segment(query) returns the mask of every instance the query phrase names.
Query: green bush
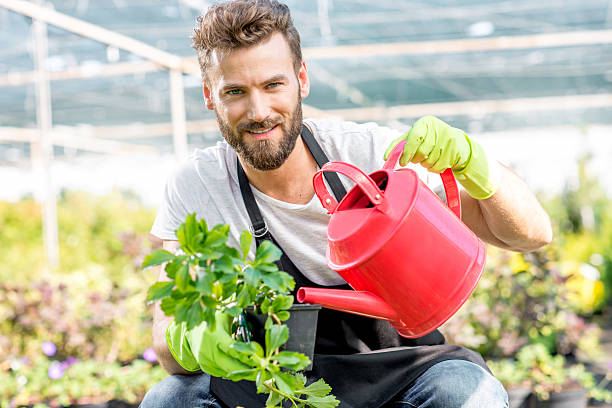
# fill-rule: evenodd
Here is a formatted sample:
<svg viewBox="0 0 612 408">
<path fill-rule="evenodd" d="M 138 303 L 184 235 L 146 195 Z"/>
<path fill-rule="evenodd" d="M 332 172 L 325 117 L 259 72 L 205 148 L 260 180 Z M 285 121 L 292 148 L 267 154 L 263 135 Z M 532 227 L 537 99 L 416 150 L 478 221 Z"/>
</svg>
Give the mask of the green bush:
<svg viewBox="0 0 612 408">
<path fill-rule="evenodd" d="M 141 357 L 151 345 L 151 311 L 146 305 L 146 290 L 158 278 L 151 272 L 143 271 L 140 267 L 145 254 L 155 247 L 148 234 L 156 211 L 144 207 L 132 196 L 117 192 L 100 197 L 81 192 L 62 193 L 58 201 L 58 221 L 61 263 L 57 269 L 50 271 L 45 269 L 40 205 L 28 198 L 16 203 L 0 202 L 0 240 L 3 244 L 0 251 L 3 261 L 0 265 L 0 406 L 43 403 L 53 406 L 78 402 L 84 399 L 97 402 L 115 398 L 133 402 L 142 398 L 147 389 L 166 375 L 159 365 L 144 361 Z M 54 346 L 52 355 L 45 355 L 44 348 L 50 344 Z"/>
</svg>

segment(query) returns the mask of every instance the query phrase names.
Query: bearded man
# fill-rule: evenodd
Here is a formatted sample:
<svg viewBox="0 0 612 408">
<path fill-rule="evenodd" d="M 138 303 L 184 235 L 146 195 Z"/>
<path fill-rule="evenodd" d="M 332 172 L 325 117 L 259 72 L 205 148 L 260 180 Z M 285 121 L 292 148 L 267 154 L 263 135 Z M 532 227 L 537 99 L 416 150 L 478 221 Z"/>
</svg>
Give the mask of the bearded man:
<svg viewBox="0 0 612 408">
<path fill-rule="evenodd" d="M 224 140 L 215 146 L 196 150 L 168 179 L 163 202 L 151 232 L 164 241 L 164 249 L 175 250 L 178 246 L 174 232 L 190 212 L 206 220 L 208 225 L 230 224 L 229 244 L 238 248 L 240 232 L 250 228 L 256 238 L 249 256 L 263 240 L 270 239 L 282 249 L 281 269 L 293 275 L 297 289 L 302 286 L 347 288 L 345 280 L 327 267 L 325 256 L 326 234 L 329 216 L 315 195 L 311 178 L 328 159 L 351 163 L 368 173 L 381 168 L 387 154 L 399 141 L 407 141 L 399 164 L 411 166 L 427 184 L 440 177 L 436 174 L 450 167 L 461 184 L 462 221 L 485 242 L 511 250 L 530 251 L 548 243 L 552 237 L 550 220 L 526 185 L 515 174 L 488 156 L 478 143 L 463 132 L 430 115 L 417 121 L 406 135 L 372 123 L 364 124 L 333 120 L 302 120 L 302 99 L 308 97 L 310 85 L 307 69 L 301 54 L 299 34 L 294 27 L 287 6 L 272 0 L 239 0 L 214 4 L 199 21 L 192 40 L 202 71 L 204 101 L 207 108 L 214 111 Z M 500 383 L 490 373 L 480 355 L 461 347 L 447 344 L 438 330 L 416 340 L 400 337 L 390 323 L 325 309 L 320 311 L 312 375 L 326 379 L 343 407 L 507 407 L 507 395 Z M 156 306 L 154 321 L 154 347 L 161 365 L 172 375 L 150 389 L 141 407 L 264 407 L 266 395 L 257 395 L 251 383 L 225 381 L 208 374 L 224 369 L 215 365 L 214 349 L 204 358 L 191 354 L 189 341 L 175 333 L 165 337 L 172 321 Z M 229 336 L 227 330 L 216 330 L 217 336 Z M 162 269 L 159 280 L 167 279 Z"/>
</svg>

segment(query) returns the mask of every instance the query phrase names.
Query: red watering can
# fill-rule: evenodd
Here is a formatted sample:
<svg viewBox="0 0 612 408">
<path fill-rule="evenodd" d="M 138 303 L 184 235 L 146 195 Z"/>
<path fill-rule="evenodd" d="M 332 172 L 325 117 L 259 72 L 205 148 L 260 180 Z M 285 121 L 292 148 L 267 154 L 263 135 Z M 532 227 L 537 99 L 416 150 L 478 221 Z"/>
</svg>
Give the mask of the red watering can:
<svg viewBox="0 0 612 408">
<path fill-rule="evenodd" d="M 460 219 L 460 200 L 457 183 L 451 170 L 447 169 L 441 175 L 447 198 L 448 207 L 420 180 L 414 171 L 406 168 L 393 170 L 403 150 L 405 141 L 394 149 L 382 169 L 367 175 L 351 164 L 340 162 L 328 162 L 314 175 L 313 182 L 316 194 L 331 216 L 328 228 L 328 245 L 326 253 L 329 267 L 341 275 L 354 290 L 341 290 L 303 287 L 298 290 L 297 297 L 298 302 L 318 304 L 328 308 L 389 321 L 403 337 L 412 338 L 423 336 L 436 329 L 452 316 L 472 293 L 483 271 L 486 255 L 485 246 Z M 352 179 L 356 184 L 338 204 L 327 189 L 322 178 L 324 171 L 338 172 Z"/>
</svg>

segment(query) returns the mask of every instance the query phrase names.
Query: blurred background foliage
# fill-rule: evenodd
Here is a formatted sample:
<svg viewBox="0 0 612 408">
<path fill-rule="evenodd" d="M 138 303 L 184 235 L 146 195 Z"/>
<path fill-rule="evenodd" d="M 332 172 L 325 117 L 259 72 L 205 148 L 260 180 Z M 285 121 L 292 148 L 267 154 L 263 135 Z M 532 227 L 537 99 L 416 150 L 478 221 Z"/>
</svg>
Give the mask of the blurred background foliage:
<svg viewBox="0 0 612 408">
<path fill-rule="evenodd" d="M 0 407 L 26 405 L 65 406 L 117 399 L 135 404 L 153 384 L 165 377 L 151 350 L 151 311 L 145 303 L 145 291 L 156 279 L 152 271 L 143 271 L 140 266 L 144 255 L 159 245 L 148 233 L 156 211 L 145 206 L 131 193 L 116 191 L 109 195 L 99 196 L 81 192 L 63 192 L 58 203 L 61 267 L 52 271 L 44 269 L 40 205 L 28 197 L 16 203 L 0 202 L 0 256 L 3 261 L 0 265 Z M 562 355 L 585 361 L 602 358 L 599 323 L 612 296 L 612 201 L 589 174 L 587 156 L 581 163 L 579 177 L 558 196 L 541 198 L 553 221 L 556 236 L 552 244 L 536 252 L 520 254 L 489 247 L 486 270 L 474 294 L 466 304 L 442 329 L 448 340 L 477 350 L 487 359 L 515 358 L 524 346 L 543 344 L 551 355 Z M 514 372 L 510 377 L 524 378 Z"/>
<path fill-rule="evenodd" d="M 135 403 L 140 400 L 148 388 L 166 375 L 157 364 L 151 349 L 151 313 L 145 304 L 146 290 L 156 279 L 152 271 L 143 271 L 140 267 L 143 258 L 154 246 L 148 234 L 155 211 L 142 205 L 132 194 L 117 191 L 104 197 L 81 192 L 63 192 L 58 202 L 59 237 L 62 257 L 60 267 L 53 271 L 45 270 L 43 263 L 41 209 L 39 204 L 27 197 L 16 203 L 0 202 L 0 256 L 3 261 L 0 265 L 0 407 L 44 403 L 57 406 L 117 399 Z"/>
</svg>

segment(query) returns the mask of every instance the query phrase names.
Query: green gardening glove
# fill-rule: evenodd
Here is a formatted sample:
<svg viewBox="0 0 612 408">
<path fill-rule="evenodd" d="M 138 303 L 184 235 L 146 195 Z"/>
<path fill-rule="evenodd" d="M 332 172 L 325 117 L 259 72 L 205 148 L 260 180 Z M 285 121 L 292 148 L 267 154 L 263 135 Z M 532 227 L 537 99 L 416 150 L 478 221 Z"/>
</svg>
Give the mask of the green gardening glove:
<svg viewBox="0 0 612 408">
<path fill-rule="evenodd" d="M 211 375 L 219 377 L 225 377 L 233 371 L 245 370 L 253 368 L 230 355 L 229 346 L 235 342 L 230 333 L 233 316 L 217 311 L 215 315 L 216 326 L 214 330 L 210 330 L 205 321 L 188 331 L 185 323 L 178 324 L 173 320 L 166 330 L 166 337 L 169 348 L 177 362 L 188 371 L 196 371 L 200 369 Z M 255 380 L 254 378 L 248 380 Z"/>
<path fill-rule="evenodd" d="M 477 199 L 485 199 L 491 197 L 497 189 L 499 168 L 497 162 L 488 159 L 483 149 L 477 142 L 470 138 L 461 130 L 450 126 L 438 118 L 431 116 L 425 116 L 416 121 L 410 130 L 402 136 L 395 139 L 387 149 L 384 158 L 386 160 L 393 148 L 403 140 L 407 141 L 399 162 L 401 166 L 405 166 L 408 162 L 419 163 L 430 171 L 440 173 L 448 168 L 452 169 L 457 179 L 469 195 Z"/>
</svg>

